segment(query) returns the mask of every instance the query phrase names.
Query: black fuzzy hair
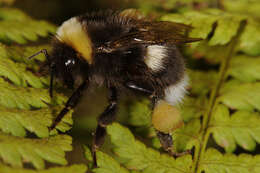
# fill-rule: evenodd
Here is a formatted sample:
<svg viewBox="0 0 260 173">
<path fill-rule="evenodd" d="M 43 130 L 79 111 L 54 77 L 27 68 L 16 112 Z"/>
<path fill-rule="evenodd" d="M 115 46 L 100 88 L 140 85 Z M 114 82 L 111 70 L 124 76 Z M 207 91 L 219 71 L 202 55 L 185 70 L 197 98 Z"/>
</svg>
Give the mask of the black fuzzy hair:
<svg viewBox="0 0 260 173">
<path fill-rule="evenodd" d="M 78 56 L 76 51 L 72 48 L 56 39 L 53 44 L 54 49 L 52 55 L 57 67 L 56 72 L 64 81 L 70 85 L 72 85 L 76 79 L 87 80 L 98 83 L 100 85 L 105 84 L 106 88 L 112 86 L 121 89 L 126 89 L 125 84 L 130 81 L 154 91 L 159 97 L 163 97 L 165 88 L 178 82 L 184 75 L 184 63 L 181 55 L 175 45 L 165 45 L 167 56 L 162 64 L 166 67 L 158 72 L 155 72 L 146 65 L 144 61 L 147 51 L 147 45 L 139 44 L 131 45 L 121 48 L 110 53 L 100 52 L 93 52 L 93 64 L 89 64 Z M 136 22 L 141 22 L 130 18 L 121 16 L 118 12 L 106 11 L 107 12 L 92 13 L 78 16 L 77 19 L 85 29 L 92 42 L 93 50 L 104 44 L 121 36 L 131 31 L 136 30 Z M 65 67 L 64 64 L 68 59 L 75 60 L 76 64 L 72 67 L 68 66 Z"/>
</svg>

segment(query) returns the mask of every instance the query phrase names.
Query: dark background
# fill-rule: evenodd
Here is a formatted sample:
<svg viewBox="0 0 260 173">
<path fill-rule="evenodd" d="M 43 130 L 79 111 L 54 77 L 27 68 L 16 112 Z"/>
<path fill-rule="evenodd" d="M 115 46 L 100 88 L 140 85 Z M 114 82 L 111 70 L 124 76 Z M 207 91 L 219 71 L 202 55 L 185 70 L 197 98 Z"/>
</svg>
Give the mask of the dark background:
<svg viewBox="0 0 260 173">
<path fill-rule="evenodd" d="M 45 19 L 59 25 L 60 24 L 64 21 L 73 16 L 74 16 L 88 12 L 93 11 L 95 11 L 107 9 L 114 9 L 114 10 L 127 8 L 136 6 L 133 0 L 72 0 L 74 1 L 68 0 L 17 0 L 13 5 L 18 8 L 21 9 L 28 14 L 33 17 L 37 19 Z"/>
</svg>

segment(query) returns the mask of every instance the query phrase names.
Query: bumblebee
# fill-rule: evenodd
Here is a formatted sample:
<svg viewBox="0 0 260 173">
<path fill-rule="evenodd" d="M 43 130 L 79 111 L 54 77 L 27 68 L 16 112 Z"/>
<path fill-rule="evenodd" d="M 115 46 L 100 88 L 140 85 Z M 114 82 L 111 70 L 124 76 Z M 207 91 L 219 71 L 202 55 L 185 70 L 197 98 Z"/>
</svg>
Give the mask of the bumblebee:
<svg viewBox="0 0 260 173">
<path fill-rule="evenodd" d="M 49 55 L 46 50 L 42 50 L 31 57 L 44 52 L 51 73 L 50 90 L 50 95 L 52 95 L 54 77 L 61 79 L 65 85 L 70 88 L 77 87 L 63 109 L 56 118 L 50 129 L 54 129 L 68 111 L 76 106 L 84 90 L 87 90 L 90 83 L 94 83 L 107 87 L 109 91 L 108 99 L 109 104 L 104 111 L 98 118 L 98 125 L 94 136 L 92 149 L 95 157 L 95 152 L 103 143 L 106 132 L 106 126 L 110 124 L 115 120 L 118 103 L 118 92 L 138 92 L 149 96 L 153 107 L 162 99 L 172 105 L 175 105 L 182 100 L 185 94 L 185 89 L 188 83 L 188 78 L 185 72 L 185 66 L 184 61 L 177 47 L 180 44 L 197 41 L 200 39 L 186 37 L 187 33 L 191 28 L 187 25 L 163 21 L 153 21 L 141 16 L 134 10 L 132 11 L 114 12 L 108 11 L 81 15 L 70 19 L 66 21 L 58 28 L 57 32 L 52 41 L 52 50 Z M 157 134 L 164 149 L 167 150 L 172 147 L 172 139 L 170 135 L 158 131 Z"/>
</svg>

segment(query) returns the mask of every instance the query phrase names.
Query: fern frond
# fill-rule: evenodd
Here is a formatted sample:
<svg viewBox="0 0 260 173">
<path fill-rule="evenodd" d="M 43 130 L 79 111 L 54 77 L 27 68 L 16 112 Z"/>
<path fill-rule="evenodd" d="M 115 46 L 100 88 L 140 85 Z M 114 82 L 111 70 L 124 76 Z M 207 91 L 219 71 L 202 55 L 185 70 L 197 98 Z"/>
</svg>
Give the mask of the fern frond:
<svg viewBox="0 0 260 173">
<path fill-rule="evenodd" d="M 236 1 L 235 4 L 233 0 L 224 0 L 226 1 L 222 1 L 223 7 L 224 5 L 225 10 L 236 13 L 240 14 L 243 13 L 249 15 L 251 15 L 255 17 L 260 17 L 260 12 L 259 14 L 260 8 L 260 4 L 258 0 L 248 0 Z"/>
<path fill-rule="evenodd" d="M 204 173 L 217 173 L 221 172 L 230 173 L 235 173 L 239 172 L 248 173 L 258 173 L 260 170 L 260 155 L 256 155 L 254 156 L 247 154 L 241 154 L 237 156 L 233 154 L 222 154 L 218 151 L 215 149 L 210 148 L 206 151 L 205 155 L 202 159 L 200 165 L 199 172 L 204 171 L 206 172 Z"/>
<path fill-rule="evenodd" d="M 150 126 L 151 124 L 151 116 L 150 101 L 147 99 L 143 99 L 136 102 L 137 101 L 128 102 L 126 107 L 125 105 L 124 109 L 126 109 L 128 106 L 129 118 L 127 123 L 132 125 L 135 126 Z"/>
<path fill-rule="evenodd" d="M 191 67 L 196 69 L 187 71 L 190 78 L 190 86 L 188 96 L 184 99 L 183 104 L 176 106 L 180 111 L 185 122 L 185 126 L 172 132 L 174 143 L 174 151 L 180 152 L 190 149 L 194 151 L 193 157 L 189 154 L 176 158 L 163 154 L 156 150 L 160 145 L 151 124 L 151 112 L 148 99 L 141 99 L 133 101 L 128 101 L 122 106 L 124 110 L 118 112 L 126 117 L 124 123 L 130 125 L 132 129 L 140 139 L 146 135 L 145 142 L 155 148 L 149 148 L 143 143 L 135 139 L 130 130 L 116 123 L 108 126 L 107 131 L 110 137 L 110 141 L 106 142 L 104 146 L 115 157 L 113 158 L 98 150 L 97 155 L 98 168 L 92 170 L 99 173 L 108 172 L 156 172 L 183 172 L 192 173 L 225 171 L 229 173 L 238 172 L 259 172 L 259 155 L 253 156 L 244 154 L 237 156 L 230 154 L 220 154 L 209 141 L 211 133 L 216 143 L 225 149 L 225 152 L 234 152 L 238 145 L 247 151 L 253 151 L 260 142 L 259 127 L 260 96 L 259 92 L 260 66 L 259 57 L 249 57 L 253 55 L 260 55 L 259 42 L 259 21 L 250 14 L 238 14 L 227 11 L 214 9 L 208 9 L 199 11 L 192 11 L 184 10 L 179 14 L 168 14 L 163 16 L 161 20 L 168 20 L 192 25 L 194 29 L 190 32 L 190 37 L 202 37 L 204 41 L 191 44 L 191 49 L 187 53 L 193 57 Z M 46 22 L 36 21 L 17 9 L 0 8 L 0 42 L 0 87 L 1 91 L 0 98 L 0 139 L 0 158 L 12 168 L 0 163 L 0 170 L 15 171 L 30 171 L 21 167 L 26 163 L 31 163 L 36 169 L 44 169 L 44 161 L 66 165 L 65 152 L 72 149 L 70 136 L 64 135 L 57 135 L 57 129 L 49 133 L 48 128 L 67 98 L 61 94 L 55 94 L 56 98 L 52 101 L 49 97 L 47 76 L 40 78 L 33 73 L 39 69 L 39 63 L 45 60 L 44 56 L 40 55 L 31 60 L 25 58 L 29 56 L 43 48 L 49 48 L 49 45 L 32 46 L 22 45 L 3 45 L 7 43 L 19 43 L 23 44 L 29 41 L 37 40 L 40 35 L 45 37 L 48 32 L 53 32 L 56 28 Z M 74 165 L 70 167 L 51 168 L 40 172 L 48 172 L 69 171 L 82 172 L 87 170 L 85 166 Z M 61 131 L 66 132 L 72 122 L 70 112 L 56 128 Z M 88 163 L 91 167 L 93 160 L 90 150 L 86 150 Z M 41 138 L 28 138 L 26 130 Z M 203 58 L 203 70 L 195 58 Z M 179 0 L 167 0 L 168 4 Z M 195 1 L 188 0 L 186 4 L 190 4 Z M 208 0 L 199 2 L 209 4 Z"/>
<path fill-rule="evenodd" d="M 244 52 L 249 55 L 255 56 L 260 55 L 260 51 L 259 47 L 260 41 L 260 29 L 259 31 L 260 26 L 260 22 L 251 18 L 250 17 L 247 21 L 248 23 L 243 34 L 241 36 L 241 41 L 239 46 L 239 50 L 243 51 Z"/>
<path fill-rule="evenodd" d="M 97 152 L 97 162 L 98 168 L 93 169 L 94 172 L 97 173 L 118 173 L 116 172 L 121 173 L 129 173 L 129 171 L 125 168 L 120 166 L 120 164 L 113 159 L 113 158 L 106 154 L 102 152 Z"/>
<path fill-rule="evenodd" d="M 13 8 L 3 8 L 2 6 L 0 13 L 0 18 L 3 20 L 16 20 L 20 21 L 24 20 L 28 18 L 30 18 L 30 17 L 20 10 Z"/>
<path fill-rule="evenodd" d="M 10 108 L 30 109 L 32 107 L 39 108 L 43 108 L 49 106 L 46 104 L 50 104 L 53 102 L 52 101 L 49 95 L 48 89 L 41 89 L 25 87 L 14 86 L 0 78 L 0 88 L 2 92 L 0 94 L 0 105 Z M 65 102 L 66 98 L 61 94 L 55 94 L 56 99 L 54 105 L 61 104 Z"/>
<path fill-rule="evenodd" d="M 235 80 L 231 80 L 233 81 L 226 82 L 221 89 L 219 94 L 218 101 L 223 103 L 232 109 L 245 110 L 251 111 L 255 109 L 260 110 L 260 92 L 259 94 L 260 88 L 260 82 L 248 83 L 243 83 L 239 81 Z"/>
<path fill-rule="evenodd" d="M 184 127 L 173 132 L 174 150 L 177 152 L 181 152 L 189 150 L 198 145 L 200 145 L 202 138 L 201 131 L 200 133 L 201 125 L 200 120 L 196 118 L 196 119 L 189 121 Z"/>
<path fill-rule="evenodd" d="M 26 136 L 26 130 L 36 134 L 39 137 L 47 137 L 49 136 L 49 132 L 48 127 L 50 127 L 54 118 L 61 109 L 61 107 L 51 108 L 45 108 L 37 110 L 27 110 L 13 109 L 9 109 L 2 107 L 0 107 L 0 128 L 3 132 L 8 133 L 10 133 L 15 136 Z M 57 125 L 56 129 L 60 130 L 60 131 L 64 132 L 70 129 L 69 123 L 70 124 L 72 124 L 72 118 L 71 120 L 72 112 L 71 110 L 62 120 L 62 122 Z"/>
<path fill-rule="evenodd" d="M 197 76 L 190 73 L 192 84 L 191 93 L 195 100 L 211 94 L 208 102 L 201 106 L 207 108 L 202 117 L 203 119 L 200 130 L 194 130 L 194 134 L 186 133 L 192 137 L 196 137 L 196 143 L 193 138 L 178 143 L 176 149 L 181 151 L 187 149 L 190 141 L 190 146 L 195 146 L 195 152 L 192 172 L 201 172 L 202 163 L 207 154 L 206 151 L 208 145 L 208 140 L 212 132 L 216 142 L 223 147 L 228 152 L 233 152 L 236 148 L 236 144 L 247 150 L 255 150 L 256 142 L 259 142 L 258 132 L 259 134 L 257 113 L 252 113 L 254 110 L 259 111 L 260 102 L 258 91 L 260 90 L 258 80 L 260 75 L 252 69 L 259 69 L 260 65 L 257 58 L 246 56 L 235 56 L 238 51 L 251 55 L 259 55 L 259 41 L 259 37 L 253 39 L 249 39 L 249 35 L 258 35 L 259 30 L 255 31 L 260 22 L 250 16 L 234 14 L 228 12 L 212 9 L 208 9 L 201 12 L 197 11 L 189 11 L 179 14 L 165 15 L 162 19 L 188 24 L 192 25 L 195 29 L 191 31 L 190 35 L 194 37 L 203 37 L 205 40 L 192 46 L 194 55 L 198 58 L 204 58 L 211 63 L 220 64 L 220 68 L 218 74 L 214 73 L 214 68 L 211 68 L 215 76 L 211 74 L 212 81 L 210 86 L 208 78 L 202 78 L 207 76 L 204 70 L 202 73 L 201 81 L 192 79 Z M 187 125 L 194 121 L 191 114 Z M 194 106 L 192 114 L 199 109 Z M 229 110 L 235 112 L 229 117 Z M 220 103 L 225 104 L 219 108 Z M 218 170 L 217 165 L 214 169 Z M 183 107 L 185 112 L 185 103 Z M 230 77 L 228 81 L 226 77 Z M 213 170 L 207 171 L 214 172 Z"/>
<path fill-rule="evenodd" d="M 189 86 L 191 87 L 191 93 L 198 95 L 204 95 L 208 93 L 209 91 L 213 89 L 213 88 L 216 84 L 217 78 L 218 80 L 218 75 L 216 71 L 210 70 L 212 71 L 205 71 L 207 72 L 196 70 L 188 70 L 188 75 L 190 78 L 190 82 Z"/>
<path fill-rule="evenodd" d="M 27 59 L 33 54 L 34 54 L 40 50 L 45 49 L 47 49 L 47 51 L 50 47 L 50 45 L 42 44 L 43 45 L 33 46 L 23 45 L 9 46 L 1 44 L 0 45 L 0 58 L 6 59 L 10 59 L 16 62 L 23 63 L 24 63 L 30 67 L 28 68 L 31 68 L 37 65 L 36 62 L 37 61 L 41 61 L 41 62 L 45 60 L 45 56 L 42 54 L 40 54 L 36 56 L 32 59 Z"/>
<path fill-rule="evenodd" d="M 20 63 L 16 63 L 9 59 L 4 58 L 0 58 L 0 76 L 2 76 L 8 79 L 13 83 L 16 85 L 21 86 L 31 86 L 35 88 L 42 88 L 48 83 L 48 79 L 45 77 L 38 77 L 32 73 L 33 72 L 27 70 L 28 66 L 26 64 Z"/>
<path fill-rule="evenodd" d="M 39 55 L 32 60 L 26 59 L 32 54 L 44 48 L 48 48 L 48 45 L 33 46 L 9 45 L 0 44 L 0 77 L 0 87 L 1 91 L 0 98 L 0 128 L 2 132 L 0 134 L 0 156 L 5 163 L 9 164 L 13 167 L 22 167 L 24 163 L 31 163 L 36 169 L 43 169 L 45 165 L 44 161 L 65 165 L 67 162 L 65 158 L 65 152 L 72 150 L 71 144 L 72 140 L 70 136 L 64 135 L 57 135 L 57 130 L 64 132 L 68 130 L 72 121 L 71 117 L 72 111 L 69 112 L 55 130 L 49 132 L 48 128 L 61 109 L 60 105 L 64 103 L 67 98 L 61 94 L 56 94 L 54 99 L 50 98 L 48 89 L 44 89 L 48 84 L 47 77 L 37 77 L 32 71 L 38 71 L 38 62 L 45 60 L 45 56 Z M 35 21 L 19 10 L 11 8 L 0 8 L 0 39 L 2 43 L 9 43 L 16 42 L 22 44 L 26 43 L 28 40 L 33 41 L 37 40 L 40 36 L 45 37 L 50 32 L 54 32 L 56 27 L 43 21 Z M 86 166 L 76 166 L 56 168 L 45 171 L 48 172 L 57 172 L 65 169 L 69 172 L 77 170 L 84 173 Z M 3 169 L 11 172 L 18 171 L 30 172 L 30 170 L 22 169 L 16 169 L 1 165 L 1 173 Z M 43 139 L 31 138 L 25 138 L 26 134 L 26 130 L 36 134 L 37 136 Z M 56 136 L 49 137 L 49 133 Z M 4 134 L 9 133 L 15 136 Z"/>
<path fill-rule="evenodd" d="M 51 168 L 44 170 L 34 170 L 30 169 L 18 168 L 9 167 L 3 164 L 0 164 L 0 170 L 5 173 L 85 173 L 87 171 L 87 167 L 85 165 L 81 164 L 76 164 L 68 166 L 56 167 Z"/>
<path fill-rule="evenodd" d="M 72 140 L 71 136 L 63 135 L 59 135 L 52 137 L 40 139 L 32 139 L 17 137 L 12 136 L 1 133 L 0 136 L 0 156 L 3 160 L 5 162 L 15 167 L 22 167 L 23 162 L 28 162 L 32 163 L 35 168 L 40 169 L 44 169 L 44 160 L 55 163 L 63 165 L 67 164 L 65 157 L 65 151 L 69 151 L 72 150 L 71 144 Z"/>
<path fill-rule="evenodd" d="M 234 14 L 215 9 L 207 9 L 202 12 L 194 11 L 189 11 L 182 14 L 171 14 L 163 16 L 162 20 L 172 21 L 176 22 L 183 23 L 190 25 L 194 27 L 190 34 L 191 37 L 197 37 L 201 38 L 206 39 L 206 44 L 203 42 L 194 44 L 194 48 L 199 49 L 200 53 L 207 57 L 208 50 L 208 46 L 220 46 L 220 49 L 222 49 L 221 45 L 227 45 L 237 33 L 240 26 L 241 21 L 247 21 L 247 24 L 242 34 L 241 33 L 240 43 L 238 49 L 250 55 L 260 55 L 259 45 L 260 43 L 260 39 L 259 35 L 260 33 L 259 29 L 260 23 L 256 20 L 250 16 Z M 216 59 L 222 58 L 217 56 L 220 53 L 218 48 L 218 50 L 211 49 L 211 51 L 216 52 Z M 195 46 L 200 46 L 196 48 Z"/>
<path fill-rule="evenodd" d="M 227 73 L 234 78 L 239 80 L 243 82 L 255 82 L 260 80 L 260 57 L 252 57 L 243 55 L 239 55 L 232 58 L 230 64 L 230 68 L 229 68 Z"/>
<path fill-rule="evenodd" d="M 116 123 L 112 123 L 114 124 L 107 126 L 107 131 L 110 136 L 111 141 L 115 147 L 114 151 L 121 159 L 121 163 L 127 168 L 141 171 L 145 173 L 152 172 L 157 173 L 162 172 L 190 172 L 191 162 L 192 164 L 191 155 L 187 155 L 180 157 L 176 159 L 165 154 L 161 154 L 157 151 L 147 147 L 141 142 L 136 140 L 131 132 L 126 128 Z"/>
<path fill-rule="evenodd" d="M 188 122 L 193 119 L 201 117 L 205 112 L 207 107 L 208 100 L 205 96 L 193 97 L 186 96 L 183 103 L 179 108 L 180 111 L 184 122 Z"/>
<path fill-rule="evenodd" d="M 212 120 L 210 124 L 210 130 L 216 142 L 225 149 L 226 152 L 233 152 L 236 148 L 236 143 L 241 147 L 246 150 L 250 150 L 250 151 L 254 150 L 256 146 L 256 142 L 260 143 L 260 118 L 259 113 L 250 112 L 246 111 L 238 111 L 230 115 L 229 111 L 227 107 L 223 105 L 218 105 L 212 115 Z"/>
<path fill-rule="evenodd" d="M 56 29 L 56 27 L 44 21 L 36 21 L 32 19 L 28 16 L 20 11 L 12 8 L 0 8 L 0 18 L 2 19 L 0 22 L 0 39 L 2 42 L 6 42 L 8 43 L 12 42 L 16 42 L 20 44 L 24 44 L 27 43 L 27 40 L 33 41 L 37 40 L 39 36 L 43 37 L 48 35 L 47 34 L 50 32 L 54 32 Z"/>
<path fill-rule="evenodd" d="M 170 20 L 175 22 L 184 23 L 192 26 L 195 28 L 190 32 L 191 37 L 197 37 L 201 38 L 206 39 L 208 36 L 213 30 L 213 24 L 217 24 L 214 34 L 209 41 L 209 45 L 213 46 L 214 45 L 222 45 L 226 44 L 231 41 L 232 37 L 236 35 L 239 27 L 240 22 L 246 18 L 241 16 L 228 14 L 216 9 L 210 9 L 212 10 L 207 10 L 202 13 L 202 12 L 191 11 L 187 12 L 182 15 L 177 14 L 167 15 L 162 17 L 162 20 Z"/>
</svg>

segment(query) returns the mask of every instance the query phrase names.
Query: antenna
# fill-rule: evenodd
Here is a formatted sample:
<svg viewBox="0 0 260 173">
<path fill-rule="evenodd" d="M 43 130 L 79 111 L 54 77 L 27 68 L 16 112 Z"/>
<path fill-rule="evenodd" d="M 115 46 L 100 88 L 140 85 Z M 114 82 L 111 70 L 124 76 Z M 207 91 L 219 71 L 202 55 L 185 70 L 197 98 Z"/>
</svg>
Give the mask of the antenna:
<svg viewBox="0 0 260 173">
<path fill-rule="evenodd" d="M 36 56 L 42 53 L 43 53 L 48 61 L 50 60 L 49 57 L 48 53 L 46 49 L 43 49 L 38 52 L 27 58 L 30 59 L 31 59 Z"/>
<path fill-rule="evenodd" d="M 50 65 L 49 64 L 50 70 L 50 75 L 51 75 L 50 79 L 50 83 L 49 94 L 52 99 L 53 95 L 53 85 L 54 77 L 55 67 L 55 63 L 51 62 L 53 63 L 49 63 Z M 46 49 L 43 49 L 38 52 L 27 58 L 30 59 L 31 59 L 36 56 L 42 53 L 44 54 L 48 62 L 50 62 L 49 54 L 48 53 Z"/>
</svg>

